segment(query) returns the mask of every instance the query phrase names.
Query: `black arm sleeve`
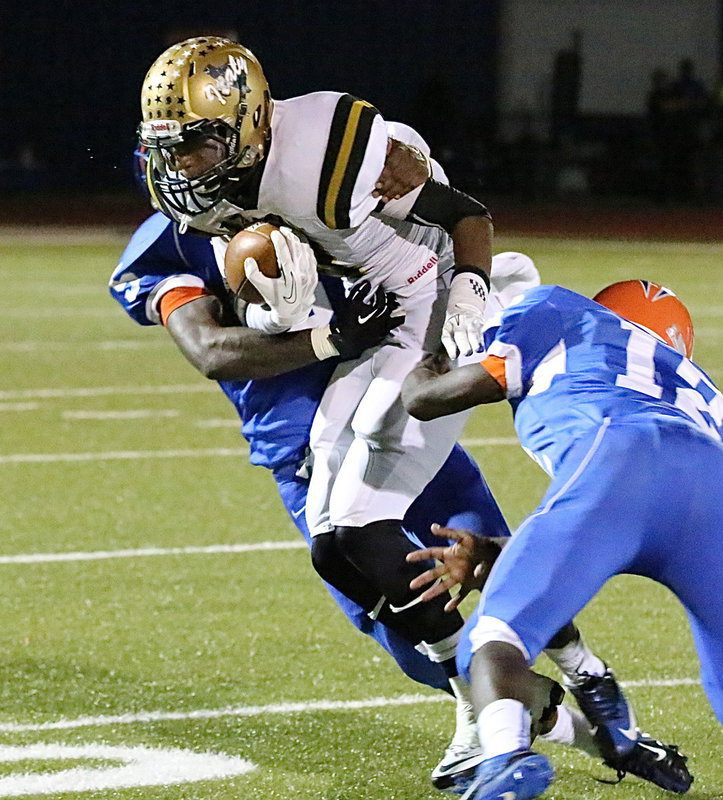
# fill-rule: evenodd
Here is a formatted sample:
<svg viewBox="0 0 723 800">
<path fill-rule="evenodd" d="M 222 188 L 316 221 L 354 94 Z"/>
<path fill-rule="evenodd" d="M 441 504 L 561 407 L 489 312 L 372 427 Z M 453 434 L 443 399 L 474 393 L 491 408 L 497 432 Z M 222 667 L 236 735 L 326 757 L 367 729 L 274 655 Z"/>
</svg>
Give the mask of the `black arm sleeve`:
<svg viewBox="0 0 723 800">
<path fill-rule="evenodd" d="M 455 226 L 461 219 L 472 216 L 478 216 L 491 219 L 491 215 L 484 205 L 470 196 L 446 184 L 431 179 L 426 182 L 412 208 L 409 217 L 411 221 L 429 225 L 437 225 L 451 234 Z"/>
</svg>

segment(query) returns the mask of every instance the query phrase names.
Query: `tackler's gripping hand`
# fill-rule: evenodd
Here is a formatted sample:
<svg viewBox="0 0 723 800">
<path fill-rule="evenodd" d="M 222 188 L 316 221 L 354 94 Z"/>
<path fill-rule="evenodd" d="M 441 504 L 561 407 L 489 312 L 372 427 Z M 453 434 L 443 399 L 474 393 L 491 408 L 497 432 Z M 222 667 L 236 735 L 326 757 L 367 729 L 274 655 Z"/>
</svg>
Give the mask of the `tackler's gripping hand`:
<svg viewBox="0 0 723 800">
<path fill-rule="evenodd" d="M 381 198 L 384 203 L 394 199 L 398 199 L 424 183 L 431 176 L 431 168 L 429 160 L 418 148 L 390 137 L 387 148 L 387 155 L 383 169 L 377 180 L 372 196 Z"/>
<path fill-rule="evenodd" d="M 373 290 L 369 281 L 364 280 L 356 284 L 350 292 L 347 305 L 336 317 L 331 326 L 329 339 L 343 359 L 357 358 L 364 350 L 379 345 L 391 331 L 402 324 L 405 318 L 399 311 L 399 305 L 395 294 L 386 291 L 380 286 Z"/>
<path fill-rule="evenodd" d="M 486 306 L 489 293 L 489 277 L 484 273 L 475 267 L 457 267 L 450 286 L 445 319 L 442 330 L 441 340 L 450 359 L 456 359 L 459 355 L 468 356 L 482 349 Z"/>
<path fill-rule="evenodd" d="M 308 318 L 315 299 L 315 290 L 318 282 L 317 261 L 311 246 L 288 227 L 283 226 L 270 234 L 275 253 L 280 274 L 279 278 L 270 278 L 262 274 L 255 259 L 247 258 L 243 264 L 246 277 L 260 293 L 271 310 L 271 318 L 273 322 L 288 329 Z"/>
</svg>

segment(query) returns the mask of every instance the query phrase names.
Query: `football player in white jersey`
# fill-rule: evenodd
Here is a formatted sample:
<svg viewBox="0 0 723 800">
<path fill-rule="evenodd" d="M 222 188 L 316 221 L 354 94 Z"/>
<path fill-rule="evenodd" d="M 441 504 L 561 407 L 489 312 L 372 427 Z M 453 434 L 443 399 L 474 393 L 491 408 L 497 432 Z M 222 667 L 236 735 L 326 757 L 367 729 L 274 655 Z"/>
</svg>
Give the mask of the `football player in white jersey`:
<svg viewBox="0 0 723 800">
<path fill-rule="evenodd" d="M 344 592 L 344 581 L 360 574 L 375 585 L 379 600 L 369 613 L 391 616 L 398 631 L 445 667 L 463 705 L 468 702 L 453 657 L 462 625 L 461 615 L 444 613 L 444 601 L 420 605 L 408 584 L 421 570 L 404 559 L 412 546 L 400 527 L 404 513 L 445 461 L 467 418 L 463 414 L 430 423 L 420 423 L 405 412 L 400 399 L 401 380 L 424 353 L 437 350 L 443 330 L 450 353 L 472 353 L 480 340 L 491 265 L 492 222 L 484 205 L 448 186 L 440 168 L 429 160 L 430 179 L 405 196 L 384 203 L 375 190 L 392 137 L 423 147 L 423 140 L 407 126 L 388 124 L 371 104 L 337 92 L 321 92 L 273 102 L 259 62 L 249 51 L 231 40 L 201 36 L 170 47 L 153 63 L 143 83 L 140 139 L 149 148 L 148 183 L 155 205 L 186 228 L 228 237 L 253 221 L 274 216 L 304 235 L 338 262 L 361 269 L 372 286 L 395 292 L 405 321 L 390 336 L 389 343 L 339 366 L 324 395 L 311 432 L 313 467 L 306 512 L 313 538 L 313 563 L 321 576 Z M 253 314 L 258 326 L 290 327 L 310 312 L 290 282 L 263 280 L 251 262 L 245 270 L 271 307 L 266 323 Z M 312 336 L 321 358 L 330 342 L 324 330 Z"/>
</svg>

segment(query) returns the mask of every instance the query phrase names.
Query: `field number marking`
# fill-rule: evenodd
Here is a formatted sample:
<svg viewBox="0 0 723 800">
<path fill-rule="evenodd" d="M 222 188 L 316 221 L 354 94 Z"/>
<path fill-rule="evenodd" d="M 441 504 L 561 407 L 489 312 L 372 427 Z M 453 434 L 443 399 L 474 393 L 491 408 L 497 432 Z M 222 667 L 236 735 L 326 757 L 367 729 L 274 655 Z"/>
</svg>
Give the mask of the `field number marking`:
<svg viewBox="0 0 723 800">
<path fill-rule="evenodd" d="M 121 762 L 120 766 L 76 767 L 55 772 L 13 774 L 0 778 L 0 797 L 16 797 L 26 795 L 45 795 L 63 792 L 83 792 L 144 786 L 161 786 L 205 780 L 227 778 L 244 774 L 256 770 L 256 765 L 239 757 L 213 753 L 200 753 L 179 749 L 156 749 L 145 747 L 127 747 L 88 743 L 83 745 L 41 744 L 18 746 L 0 746 L 0 763 L 24 761 L 98 759 Z"/>
</svg>

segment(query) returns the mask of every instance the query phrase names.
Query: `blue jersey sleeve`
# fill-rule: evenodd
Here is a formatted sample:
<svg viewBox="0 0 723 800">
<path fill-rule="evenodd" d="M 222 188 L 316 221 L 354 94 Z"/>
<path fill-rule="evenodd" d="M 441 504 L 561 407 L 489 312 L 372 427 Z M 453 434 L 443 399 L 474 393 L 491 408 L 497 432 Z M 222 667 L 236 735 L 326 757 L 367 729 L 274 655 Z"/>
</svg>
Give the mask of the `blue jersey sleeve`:
<svg viewBox="0 0 723 800">
<path fill-rule="evenodd" d="M 110 279 L 109 288 L 111 295 L 136 322 L 143 325 L 160 324 L 160 319 L 157 310 L 157 304 L 163 293 L 176 286 L 194 286 L 205 288 L 212 293 L 223 292 L 223 281 L 210 240 L 193 234 L 180 234 L 177 225 L 158 212 L 150 217 L 137 229 L 123 253 Z"/>
<path fill-rule="evenodd" d="M 580 295 L 560 287 L 541 286 L 527 292 L 519 303 L 509 307 L 495 320 L 491 320 L 486 331 L 486 357 L 483 364 L 506 388 L 506 393 L 515 414 L 515 426 L 522 445 L 550 474 L 554 474 L 566 453 L 582 437 L 608 420 L 633 420 L 666 424 L 690 424 L 719 441 L 723 432 L 723 397 L 701 369 L 647 330 Z"/>
<path fill-rule="evenodd" d="M 146 220 L 137 230 L 123 253 L 110 281 L 110 293 L 131 318 L 143 325 L 159 324 L 157 302 L 164 292 L 175 286 L 198 286 L 220 296 L 226 291 L 210 239 L 187 233 L 179 233 L 177 225 L 158 212 Z M 309 429 L 321 395 L 336 364 L 336 359 L 329 359 L 289 373 L 262 380 L 220 382 L 221 388 L 234 406 L 241 420 L 243 432 L 249 443 L 251 463 L 275 470 L 289 469 L 293 472 L 304 458 L 309 438 Z M 342 291 L 340 282 L 335 279 L 323 278 L 326 294 L 330 297 Z"/>
<path fill-rule="evenodd" d="M 522 300 L 508 308 L 489 323 L 485 331 L 485 345 L 486 355 L 500 357 L 505 363 L 506 392 L 508 399 L 519 398 L 526 393 L 535 369 L 560 341 L 564 333 L 564 318 L 555 301 L 555 287 L 541 286 L 527 291 Z"/>
</svg>

